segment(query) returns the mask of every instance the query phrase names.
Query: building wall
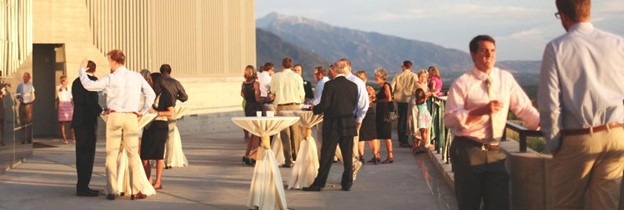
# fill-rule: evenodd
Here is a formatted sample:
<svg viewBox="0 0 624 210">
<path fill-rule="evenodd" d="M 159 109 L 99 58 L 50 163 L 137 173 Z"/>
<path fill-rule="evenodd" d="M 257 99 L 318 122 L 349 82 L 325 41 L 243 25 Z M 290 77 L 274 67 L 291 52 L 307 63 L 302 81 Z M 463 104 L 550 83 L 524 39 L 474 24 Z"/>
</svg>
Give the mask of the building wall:
<svg viewBox="0 0 624 210">
<path fill-rule="evenodd" d="M 34 0 L 33 43 L 55 43 L 64 44 L 66 73 L 69 78 L 77 78 L 77 69 L 84 58 L 94 60 L 98 66 L 96 76 L 103 76 L 108 73 L 108 63 L 104 54 L 113 49 L 119 49 L 125 52 L 127 57 L 126 66 L 133 70 L 149 69 L 153 72 L 157 70 L 162 63 L 169 63 L 173 69 L 172 76 L 180 80 L 189 95 L 189 101 L 183 105 L 193 107 L 193 114 L 205 113 L 223 109 L 240 109 L 241 100 L 240 93 L 240 84 L 242 80 L 242 71 L 247 64 L 256 64 L 254 4 L 254 0 L 186 0 L 174 4 L 166 0 L 62 0 Z M 33 65 L 26 62 L 24 66 Z"/>
<path fill-rule="evenodd" d="M 32 51 L 32 0 L 0 0 L 0 69 L 1 73 L 0 76 L 5 77 L 18 71 L 19 67 L 25 62 Z"/>
<path fill-rule="evenodd" d="M 173 67 L 178 77 L 219 76 L 230 76 L 237 75 L 245 65 L 255 63 L 255 36 L 254 1 L 244 0 L 187 0 L 182 3 L 172 3 L 168 0 L 137 0 L 133 1 L 119 0 L 86 0 L 86 6 L 89 12 L 89 25 L 93 32 L 93 43 L 103 54 L 112 49 L 121 49 L 129 56 L 126 64 L 129 68 L 138 70 L 145 68 L 156 70 L 162 63 L 168 63 Z"/>
</svg>

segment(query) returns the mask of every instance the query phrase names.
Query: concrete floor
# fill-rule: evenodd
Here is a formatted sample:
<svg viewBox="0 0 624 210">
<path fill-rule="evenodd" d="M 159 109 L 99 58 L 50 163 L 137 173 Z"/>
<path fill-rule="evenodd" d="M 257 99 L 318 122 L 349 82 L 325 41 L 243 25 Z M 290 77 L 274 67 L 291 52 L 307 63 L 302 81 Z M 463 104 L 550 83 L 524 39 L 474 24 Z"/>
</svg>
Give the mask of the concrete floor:
<svg viewBox="0 0 624 210">
<path fill-rule="evenodd" d="M 0 209 L 238 209 L 248 209 L 247 202 L 253 168 L 241 165 L 241 158 L 244 152 L 243 132 L 231 123 L 228 116 L 224 116 L 219 119 L 210 119 L 214 122 L 218 122 L 223 129 L 208 129 L 190 134 L 182 133 L 184 150 L 190 163 L 188 167 L 165 170 L 163 180 L 163 190 L 145 200 L 133 201 L 126 196 L 110 202 L 103 196 L 88 198 L 75 196 L 75 184 L 76 180 L 74 148 L 72 144 L 64 145 L 61 140 L 41 139 L 35 141 L 55 147 L 35 148 L 33 156 L 0 176 Z M 457 209 L 454 195 L 432 162 L 431 157 L 425 154 L 414 155 L 409 148 L 394 147 L 395 163 L 385 165 L 364 165 L 350 192 L 340 191 L 341 163 L 333 164 L 328 181 L 329 186 L 320 192 L 304 192 L 300 190 L 285 190 L 288 208 L 297 209 Z M 99 137 L 94 172 L 91 184 L 92 188 L 101 190 L 105 188 L 104 155 L 105 146 L 103 137 Z M 183 120 L 178 123 L 178 127 L 197 127 L 195 120 Z M 281 168 L 282 180 L 286 183 L 291 169 Z M 382 146 L 382 159 L 386 157 L 385 148 Z M 366 151 L 366 160 L 371 158 L 370 151 Z"/>
</svg>

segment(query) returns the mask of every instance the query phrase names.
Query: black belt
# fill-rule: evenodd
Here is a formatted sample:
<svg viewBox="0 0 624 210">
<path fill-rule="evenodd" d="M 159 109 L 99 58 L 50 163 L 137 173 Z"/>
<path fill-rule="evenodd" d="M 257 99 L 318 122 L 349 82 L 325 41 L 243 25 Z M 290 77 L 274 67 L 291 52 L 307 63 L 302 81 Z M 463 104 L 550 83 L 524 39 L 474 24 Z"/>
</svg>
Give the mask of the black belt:
<svg viewBox="0 0 624 210">
<path fill-rule="evenodd" d="M 279 104 L 276 106 L 287 106 L 294 105 L 298 105 L 301 103 L 287 103 L 285 104 Z"/>
<path fill-rule="evenodd" d="M 28 103 L 20 103 L 20 105 L 29 105 L 34 103 L 32 102 Z"/>
<path fill-rule="evenodd" d="M 497 151 L 501 150 L 500 145 L 486 144 L 481 143 L 471 139 L 467 137 L 461 136 L 456 136 L 454 140 L 462 142 L 467 143 L 476 147 L 479 147 L 481 150 L 486 151 Z"/>
</svg>

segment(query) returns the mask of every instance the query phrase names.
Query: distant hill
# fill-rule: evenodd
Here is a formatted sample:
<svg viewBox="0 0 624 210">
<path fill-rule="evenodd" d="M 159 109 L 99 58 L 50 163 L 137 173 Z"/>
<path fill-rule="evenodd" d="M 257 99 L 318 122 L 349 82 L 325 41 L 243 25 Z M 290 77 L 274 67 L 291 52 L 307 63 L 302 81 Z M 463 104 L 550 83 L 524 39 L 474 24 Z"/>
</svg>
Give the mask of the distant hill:
<svg viewBox="0 0 624 210">
<path fill-rule="evenodd" d="M 368 32 L 332 26 L 322 22 L 301 17 L 291 16 L 273 13 L 256 20 L 256 26 L 261 29 L 272 32 L 283 40 L 299 48 L 321 56 L 324 60 L 333 61 L 345 57 L 350 58 L 355 69 L 363 69 L 370 72 L 377 67 L 382 66 L 392 73 L 399 72 L 403 60 L 413 60 L 415 69 L 424 68 L 433 65 L 438 67 L 443 75 L 451 76 L 470 69 L 473 65 L 469 54 L 463 51 L 443 47 L 432 43 L 408 39 L 372 32 Z M 539 61 L 500 61 L 500 66 L 515 73 L 526 73 L 530 72 L 537 73 L 539 69 Z"/>
<path fill-rule="evenodd" d="M 454 49 L 445 48 L 431 43 L 413 40 L 372 32 L 367 32 L 332 26 L 321 22 L 300 17 L 282 15 L 275 13 L 271 13 L 266 16 L 257 20 L 256 27 L 272 32 L 288 42 L 320 55 L 327 60 L 334 60 L 344 57 L 350 58 L 353 64 L 354 69 L 363 69 L 370 71 L 375 68 L 381 66 L 392 72 L 397 72 L 401 70 L 400 66 L 404 60 L 412 60 L 416 68 L 425 68 L 432 65 L 437 66 L 444 71 L 463 71 L 470 67 L 472 63 L 467 53 Z"/>
<path fill-rule="evenodd" d="M 269 62 L 274 64 L 276 72 L 279 72 L 282 59 L 287 56 L 293 58 L 294 62 L 302 64 L 304 71 L 304 78 L 309 81 L 313 81 L 312 73 L 312 67 L 319 65 L 328 66 L 329 62 L 324 59 L 319 55 L 292 44 L 281 39 L 281 38 L 274 34 L 261 29 L 256 29 L 256 40 L 257 58 L 258 66 L 264 65 L 264 63 Z"/>
</svg>

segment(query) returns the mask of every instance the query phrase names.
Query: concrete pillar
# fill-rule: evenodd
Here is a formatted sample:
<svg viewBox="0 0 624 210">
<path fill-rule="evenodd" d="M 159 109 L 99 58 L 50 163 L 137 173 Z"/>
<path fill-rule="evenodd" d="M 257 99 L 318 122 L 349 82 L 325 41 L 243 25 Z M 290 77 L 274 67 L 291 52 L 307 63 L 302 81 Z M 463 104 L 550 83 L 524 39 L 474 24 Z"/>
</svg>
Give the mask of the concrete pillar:
<svg viewBox="0 0 624 210">
<path fill-rule="evenodd" d="M 508 159 L 511 189 L 511 205 L 512 209 L 521 210 L 525 209 L 538 210 L 542 210 L 552 209 L 552 193 L 551 189 L 552 181 L 552 156 L 536 153 L 508 153 Z"/>
</svg>

